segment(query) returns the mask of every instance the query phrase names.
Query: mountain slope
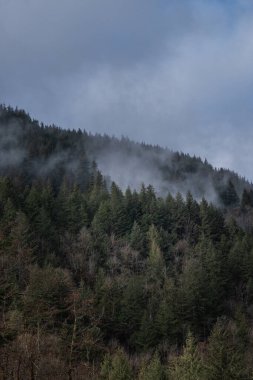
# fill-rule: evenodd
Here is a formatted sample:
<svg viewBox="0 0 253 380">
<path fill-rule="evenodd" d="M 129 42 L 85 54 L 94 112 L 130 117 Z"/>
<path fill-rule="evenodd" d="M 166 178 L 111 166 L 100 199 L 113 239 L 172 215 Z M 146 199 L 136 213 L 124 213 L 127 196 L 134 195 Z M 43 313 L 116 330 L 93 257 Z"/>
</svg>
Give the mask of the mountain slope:
<svg viewBox="0 0 253 380">
<path fill-rule="evenodd" d="M 169 193 L 174 195 L 178 192 L 185 196 L 189 190 L 198 201 L 203 197 L 221 206 L 237 205 L 238 201 L 237 197 L 241 197 L 244 188 L 248 189 L 252 187 L 250 183 L 233 172 L 225 169 L 214 169 L 207 161 L 203 162 L 200 158 L 162 148 L 161 147 L 135 143 L 125 138 L 120 140 L 113 137 L 89 134 L 85 131 L 63 130 L 54 126 L 45 126 L 31 119 L 29 115 L 22 111 L 8 107 L 0 106 L 0 174 L 5 175 L 20 175 L 31 181 L 37 178 L 45 179 L 49 178 L 56 187 L 64 176 L 83 187 L 87 186 L 92 170 L 92 162 L 96 161 L 98 167 L 109 183 L 114 180 L 122 189 L 130 188 L 139 190 L 142 184 L 153 186 L 158 195 L 165 196 Z"/>
<path fill-rule="evenodd" d="M 55 127 L 43 127 L 23 112 L 2 107 L 0 117 L 0 308 L 0 378 L 64 380 L 85 379 L 181 379 L 190 372 L 194 378 L 205 379 L 220 378 L 223 373 L 227 379 L 251 379 L 253 372 L 252 360 L 253 348 L 252 328 L 253 312 L 253 244 L 252 231 L 253 192 L 247 182 L 229 171 L 215 171 L 211 166 L 197 158 L 141 144 L 99 136 L 93 136 L 81 131 L 65 131 Z M 203 199 L 198 203 L 189 192 L 185 198 L 181 194 L 159 197 L 151 186 L 142 186 L 140 191 L 122 190 L 113 181 L 109 187 L 93 160 L 97 160 L 100 167 L 104 164 L 105 173 L 108 166 L 106 159 L 109 154 L 115 169 L 115 160 L 124 157 L 124 171 L 137 159 L 141 167 L 133 168 L 131 173 L 123 173 L 122 179 L 135 174 L 142 177 L 143 165 L 157 171 L 157 176 L 164 176 L 165 192 L 172 186 L 198 186 L 204 178 L 211 183 L 225 207 L 221 209 Z M 245 228 L 241 228 L 231 216 L 235 216 Z M 238 197 L 243 187 L 242 200 Z M 152 183 L 153 173 L 147 181 Z"/>
</svg>

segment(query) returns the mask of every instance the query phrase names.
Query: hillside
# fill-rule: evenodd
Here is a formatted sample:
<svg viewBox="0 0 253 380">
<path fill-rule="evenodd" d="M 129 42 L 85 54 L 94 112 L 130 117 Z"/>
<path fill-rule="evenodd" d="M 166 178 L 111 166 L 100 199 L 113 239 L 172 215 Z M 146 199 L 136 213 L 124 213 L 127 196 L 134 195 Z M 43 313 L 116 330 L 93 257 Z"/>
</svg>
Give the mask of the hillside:
<svg viewBox="0 0 253 380">
<path fill-rule="evenodd" d="M 176 152 L 156 146 L 135 143 L 126 138 L 118 139 L 113 137 L 89 134 L 85 131 L 63 130 L 54 126 L 45 126 L 32 119 L 23 111 L 1 106 L 0 110 L 1 162 L 0 170 L 2 175 L 15 175 L 17 170 L 20 176 L 25 177 L 27 181 L 32 181 L 37 178 L 45 179 L 49 177 L 55 186 L 59 186 L 61 180 L 65 175 L 84 187 L 88 185 L 88 179 L 95 161 L 99 169 L 107 180 L 108 186 L 114 180 L 124 191 L 129 187 L 133 190 L 140 190 L 142 184 L 153 186 L 157 194 L 161 196 L 167 196 L 170 192 L 174 197 L 179 191 L 184 197 L 190 191 L 195 199 L 200 201 L 203 197 L 219 206 L 233 206 L 240 203 L 237 197 L 241 198 L 244 189 L 249 189 L 253 186 L 245 179 L 226 169 L 214 169 L 205 159 L 204 163 L 199 157 L 192 157 L 187 154 Z"/>
<path fill-rule="evenodd" d="M 52 126 L 47 127 L 33 120 L 23 111 L 1 107 L 0 118 L 0 360 L 0 379 L 77 380 L 82 379 L 127 380 L 236 379 L 251 379 L 253 374 L 252 356 L 253 352 L 252 322 L 253 318 L 253 240 L 252 229 L 253 195 L 251 184 L 228 170 L 214 170 L 212 166 L 198 158 L 142 144 L 137 144 L 125 139 L 119 140 L 105 136 L 95 136 L 79 131 L 68 131 Z"/>
</svg>

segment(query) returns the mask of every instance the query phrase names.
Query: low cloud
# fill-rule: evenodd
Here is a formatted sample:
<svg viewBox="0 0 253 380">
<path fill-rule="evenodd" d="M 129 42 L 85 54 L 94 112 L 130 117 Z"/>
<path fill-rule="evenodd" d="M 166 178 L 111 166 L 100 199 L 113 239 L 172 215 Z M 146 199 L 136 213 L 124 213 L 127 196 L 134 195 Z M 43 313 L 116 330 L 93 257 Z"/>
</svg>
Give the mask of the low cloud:
<svg viewBox="0 0 253 380">
<path fill-rule="evenodd" d="M 0 130 L 0 169 L 7 168 L 14 168 L 19 166 L 23 161 L 26 155 L 25 150 L 20 147 L 19 140 L 20 142 L 21 135 L 20 131 L 15 123 L 13 123 Z"/>
<path fill-rule="evenodd" d="M 1 54 L 0 97 L 3 102 L 24 107 L 38 118 L 46 122 L 54 122 L 64 127 L 84 128 L 92 132 L 106 133 L 118 136 L 125 135 L 135 139 L 206 157 L 215 167 L 226 166 L 253 180 L 252 170 L 253 160 L 251 156 L 253 136 L 252 127 L 253 117 L 252 96 L 253 74 L 253 7 L 251 1 L 187 1 L 177 2 L 108 0 L 106 6 L 95 0 L 85 2 L 78 0 L 71 2 L 64 0 L 59 8 L 59 2 L 21 0 L 17 2 L 0 0 L 1 37 L 0 42 Z M 37 21 L 43 16 L 46 24 Z"/>
</svg>

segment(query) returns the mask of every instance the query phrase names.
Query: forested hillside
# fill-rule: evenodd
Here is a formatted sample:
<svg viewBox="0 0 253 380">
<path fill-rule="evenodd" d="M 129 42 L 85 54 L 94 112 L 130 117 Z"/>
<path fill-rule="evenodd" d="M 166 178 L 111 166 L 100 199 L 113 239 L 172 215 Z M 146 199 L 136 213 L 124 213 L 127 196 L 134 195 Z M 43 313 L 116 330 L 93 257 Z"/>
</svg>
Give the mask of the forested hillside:
<svg viewBox="0 0 253 380">
<path fill-rule="evenodd" d="M 152 185 L 159 196 L 165 197 L 170 193 L 175 196 L 179 192 L 185 197 L 190 190 L 194 198 L 200 201 L 203 197 L 216 205 L 223 207 L 238 205 L 244 189 L 249 190 L 253 188 L 249 182 L 235 173 L 225 169 L 214 169 L 205 159 L 204 163 L 199 157 L 192 157 L 187 154 L 176 152 L 156 146 L 135 143 L 126 138 L 118 139 L 114 137 L 95 135 L 79 130 L 63 130 L 55 126 L 45 126 L 32 119 L 22 110 L 15 110 L 9 107 L 0 106 L 0 156 L 1 160 L 0 171 L 2 175 L 14 176 L 18 175 L 24 177 L 26 182 L 30 183 L 35 179 L 50 179 L 54 187 L 59 187 L 62 178 L 67 175 L 70 181 L 75 182 L 83 188 L 87 188 L 88 180 L 94 161 L 106 180 L 109 188 L 113 180 L 124 191 L 129 187 L 133 190 L 140 191 L 142 184 Z"/>
<path fill-rule="evenodd" d="M 252 331 L 253 309 L 253 240 L 252 229 L 253 193 L 251 185 L 245 180 L 226 170 L 214 170 L 208 163 L 186 155 L 128 141 L 90 135 L 86 132 L 62 130 L 54 126 L 46 127 L 33 120 L 24 112 L 1 106 L 0 115 L 0 375 L 2 379 L 79 379 L 138 380 L 253 379 L 253 336 Z M 163 188 L 155 188 L 148 182 L 136 188 L 124 188 L 114 182 L 112 172 L 110 180 L 100 172 L 103 154 L 106 160 L 121 156 L 144 159 L 146 168 L 156 169 L 163 180 Z M 207 184 L 215 191 L 215 205 L 208 200 Z"/>
</svg>

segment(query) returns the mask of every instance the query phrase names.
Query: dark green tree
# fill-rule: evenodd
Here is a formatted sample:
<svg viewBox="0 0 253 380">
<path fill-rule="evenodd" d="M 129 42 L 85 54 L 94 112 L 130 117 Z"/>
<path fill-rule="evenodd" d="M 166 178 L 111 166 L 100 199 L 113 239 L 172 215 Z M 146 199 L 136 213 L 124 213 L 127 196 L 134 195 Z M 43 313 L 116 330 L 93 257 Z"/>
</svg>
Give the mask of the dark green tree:
<svg viewBox="0 0 253 380">
<path fill-rule="evenodd" d="M 105 356 L 104 360 L 101 367 L 101 378 L 107 380 L 132 380 L 134 379 L 132 370 L 129 361 L 128 357 L 122 349 L 118 349 L 112 357 L 108 356 L 109 355 Z"/>
<path fill-rule="evenodd" d="M 199 380 L 206 379 L 204 372 L 204 369 L 201 357 L 198 351 L 195 340 L 192 334 L 188 333 L 185 344 L 182 354 L 175 358 L 170 365 L 169 370 L 169 379 L 174 380 Z M 217 377 L 216 380 L 221 379 Z"/>
<path fill-rule="evenodd" d="M 246 367 L 243 354 L 234 343 L 233 334 L 229 327 L 229 323 L 225 320 L 219 319 L 215 325 L 209 339 L 208 350 L 207 355 L 205 375 L 205 379 L 210 380 L 215 380 L 220 379 L 229 380 L 233 379 L 235 380 L 250 379 L 251 377 Z"/>
</svg>

